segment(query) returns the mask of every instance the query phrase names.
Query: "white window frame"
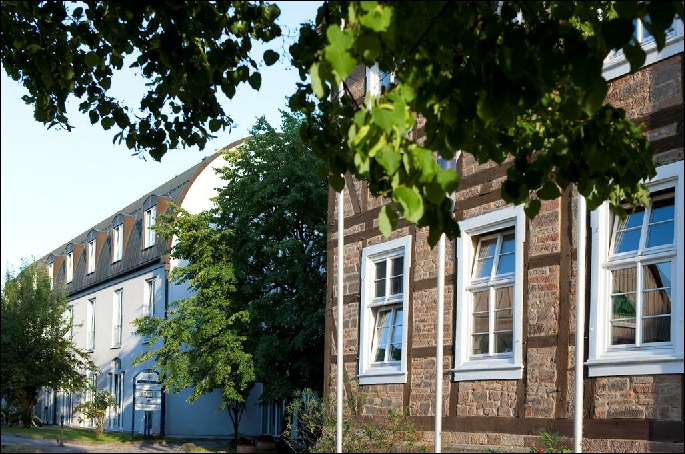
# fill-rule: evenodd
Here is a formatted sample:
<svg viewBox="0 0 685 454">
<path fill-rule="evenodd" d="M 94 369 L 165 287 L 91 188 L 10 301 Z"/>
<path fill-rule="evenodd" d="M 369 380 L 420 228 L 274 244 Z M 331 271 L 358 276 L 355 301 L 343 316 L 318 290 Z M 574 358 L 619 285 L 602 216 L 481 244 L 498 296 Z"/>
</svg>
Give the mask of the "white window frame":
<svg viewBox="0 0 685 454">
<path fill-rule="evenodd" d="M 74 253 L 70 251 L 67 255 L 66 260 L 66 282 L 69 283 L 73 281 L 74 271 Z"/>
<path fill-rule="evenodd" d="M 156 223 L 156 205 L 150 208 L 144 212 L 143 221 L 144 219 L 144 248 L 146 248 L 154 246 L 156 239 L 156 232 L 152 228 Z"/>
<path fill-rule="evenodd" d="M 454 381 L 522 379 L 523 370 L 522 349 L 524 264 L 523 263 L 525 235 L 525 213 L 522 205 L 509 207 L 461 221 L 460 226 L 461 234 L 457 240 L 457 288 L 455 354 Z M 472 295 L 469 289 L 471 283 L 478 238 L 513 227 L 515 235 L 515 260 L 513 308 L 513 331 L 512 354 L 487 357 L 472 355 Z"/>
<path fill-rule="evenodd" d="M 589 328 L 588 374 L 592 377 L 603 376 L 662 374 L 682 374 L 684 370 L 684 329 L 683 284 L 684 256 L 683 237 L 685 233 L 683 225 L 684 206 L 684 180 L 683 161 L 657 167 L 657 177 L 645 183 L 652 192 L 670 188 L 675 190 L 674 206 L 675 210 L 675 257 L 672 268 L 671 309 L 671 341 L 668 345 L 656 344 L 630 348 L 611 346 L 609 322 L 610 318 L 610 305 L 606 303 L 611 285 L 611 272 L 609 258 L 614 217 L 608 201 L 591 213 L 592 250 L 591 261 L 591 302 Z"/>
<path fill-rule="evenodd" d="M 86 350 L 90 351 L 94 351 L 95 343 L 96 316 L 96 298 L 88 299 L 86 322 Z"/>
<path fill-rule="evenodd" d="M 361 273 L 361 298 L 359 360 L 359 381 L 360 385 L 375 384 L 407 383 L 407 375 L 408 321 L 409 282 L 411 265 L 411 236 L 406 236 L 364 248 L 362 252 Z M 402 337 L 402 351 L 401 360 L 379 364 L 374 362 L 374 342 L 376 323 L 376 313 L 380 307 L 401 304 L 403 312 Z M 373 302 L 375 282 L 375 263 L 379 261 L 404 255 L 403 263 L 402 294 L 401 299 L 384 302 Z"/>
<path fill-rule="evenodd" d="M 647 66 L 684 51 L 684 28 L 682 20 L 676 17 L 671 27 L 671 30 L 666 32 L 666 46 L 660 51 L 657 50 L 656 43 L 653 36 L 643 39 L 644 29 L 642 22 L 638 19 L 635 33 L 636 39 L 640 42 L 642 47 L 646 54 L 646 59 L 643 66 Z M 621 48 L 620 50 L 611 51 L 605 59 L 603 69 L 603 75 L 606 80 L 610 80 L 626 74 L 630 72 L 630 64 Z"/>
<path fill-rule="evenodd" d="M 96 239 L 92 239 L 88 244 L 88 269 L 87 273 L 90 274 L 94 272 L 95 270 L 96 244 Z"/>
<path fill-rule="evenodd" d="M 113 228 L 112 239 L 112 263 L 119 261 L 123 258 L 123 223 Z"/>
<path fill-rule="evenodd" d="M 121 361 L 119 358 L 115 358 L 111 363 L 110 382 L 110 392 L 114 398 L 114 404 L 109 409 L 110 423 L 109 425 L 110 429 L 123 429 L 123 412 L 122 410 L 124 390 L 124 372 L 121 368 Z"/>
<path fill-rule="evenodd" d="M 145 291 L 144 300 L 143 315 L 153 317 L 155 316 L 155 307 L 156 291 L 157 279 L 158 278 L 154 277 L 146 280 L 146 287 Z M 150 339 L 150 336 L 143 336 L 143 343 L 149 343 Z"/>
<path fill-rule="evenodd" d="M 144 315 L 154 317 L 155 315 L 156 284 L 158 278 L 154 277 L 146 280 L 146 289 L 145 300 Z"/>
<path fill-rule="evenodd" d="M 122 344 L 123 318 L 123 289 L 121 288 L 114 291 L 113 295 L 112 316 L 112 348 L 120 348 Z"/>
</svg>

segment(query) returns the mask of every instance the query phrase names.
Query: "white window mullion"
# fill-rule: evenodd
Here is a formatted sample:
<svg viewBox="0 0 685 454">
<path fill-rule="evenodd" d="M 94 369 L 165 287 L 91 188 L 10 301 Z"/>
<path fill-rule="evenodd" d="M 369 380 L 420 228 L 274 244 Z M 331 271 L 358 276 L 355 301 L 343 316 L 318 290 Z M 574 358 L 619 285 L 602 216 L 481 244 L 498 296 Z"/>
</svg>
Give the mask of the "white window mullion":
<svg viewBox="0 0 685 454">
<path fill-rule="evenodd" d="M 643 297 L 644 287 L 643 282 L 644 278 L 643 267 L 643 263 L 638 260 L 636 264 L 637 265 L 636 276 L 636 299 L 635 303 L 636 307 L 636 313 L 635 346 L 639 348 L 642 344 L 643 330 L 642 316 L 643 312 Z"/>
</svg>

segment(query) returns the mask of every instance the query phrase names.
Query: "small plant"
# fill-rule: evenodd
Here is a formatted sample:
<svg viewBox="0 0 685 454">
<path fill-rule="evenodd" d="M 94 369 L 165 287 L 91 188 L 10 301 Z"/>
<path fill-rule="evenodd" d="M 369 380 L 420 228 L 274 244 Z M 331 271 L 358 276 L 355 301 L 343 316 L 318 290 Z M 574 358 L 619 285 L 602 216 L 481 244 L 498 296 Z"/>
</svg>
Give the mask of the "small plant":
<svg viewBox="0 0 685 454">
<path fill-rule="evenodd" d="M 557 432 L 550 434 L 542 430 L 540 437 L 540 444 L 543 446 L 532 446 L 529 450 L 530 453 L 568 453 L 572 452 L 570 448 L 561 442 L 559 440 L 559 433 Z"/>
<path fill-rule="evenodd" d="M 77 420 L 81 423 L 85 420 L 92 420 L 96 428 L 96 433 L 98 437 L 103 433 L 107 416 L 107 411 L 109 407 L 115 404 L 114 396 L 110 393 L 104 390 L 95 390 L 92 399 L 81 403 L 74 408 L 74 413 L 81 413 Z"/>
<path fill-rule="evenodd" d="M 416 444 L 416 430 L 411 426 L 408 408 L 387 408 L 387 414 L 378 416 L 377 423 L 371 423 L 360 418 L 363 405 L 368 399 L 365 393 L 348 388 L 347 402 L 345 416 L 342 422 L 343 429 L 342 444 L 343 452 L 425 452 L 425 446 Z M 289 422 L 296 414 L 299 424 L 296 437 L 292 439 L 284 437 L 291 432 L 292 426 L 288 423 L 283 437 L 295 452 L 311 452 L 315 453 L 336 452 L 336 415 L 326 411 L 335 408 L 334 402 L 330 398 L 327 408 L 324 402 L 310 391 L 298 395 L 288 408 Z"/>
</svg>

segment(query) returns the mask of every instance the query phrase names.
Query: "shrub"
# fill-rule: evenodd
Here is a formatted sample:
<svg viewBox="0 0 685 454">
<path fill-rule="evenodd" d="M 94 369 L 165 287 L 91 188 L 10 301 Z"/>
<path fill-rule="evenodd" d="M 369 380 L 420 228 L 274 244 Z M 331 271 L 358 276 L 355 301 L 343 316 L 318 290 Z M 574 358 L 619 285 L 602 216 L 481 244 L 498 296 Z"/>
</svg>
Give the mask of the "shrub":
<svg viewBox="0 0 685 454">
<path fill-rule="evenodd" d="M 572 452 L 570 448 L 561 442 L 559 440 L 559 433 L 557 432 L 550 434 L 542 430 L 540 437 L 540 442 L 542 446 L 534 446 L 529 449 L 529 453 L 568 453 Z"/>
<path fill-rule="evenodd" d="M 98 437 L 103 433 L 107 416 L 107 409 L 115 403 L 114 396 L 110 393 L 104 390 L 96 390 L 91 400 L 81 403 L 74 408 L 74 413 L 81 413 L 77 420 L 81 423 L 85 420 L 92 420 L 96 427 L 96 433 Z"/>
<path fill-rule="evenodd" d="M 361 391 L 354 392 L 348 387 L 347 412 L 342 424 L 342 448 L 344 452 L 417 452 L 425 452 L 425 446 L 416 446 L 416 432 L 409 420 L 409 412 L 407 408 L 387 408 L 387 415 L 378 415 L 373 423 L 363 421 L 357 416 L 368 397 Z M 335 452 L 337 428 L 335 415 L 326 411 L 323 401 L 310 390 L 306 390 L 299 393 L 287 409 L 288 421 L 283 437 L 293 450 L 298 451 L 319 453 L 324 452 Z M 293 439 L 289 438 L 292 428 L 293 415 L 297 415 L 298 425 L 296 432 L 297 436 Z M 335 409 L 334 402 L 331 398 L 327 409 Z"/>
</svg>

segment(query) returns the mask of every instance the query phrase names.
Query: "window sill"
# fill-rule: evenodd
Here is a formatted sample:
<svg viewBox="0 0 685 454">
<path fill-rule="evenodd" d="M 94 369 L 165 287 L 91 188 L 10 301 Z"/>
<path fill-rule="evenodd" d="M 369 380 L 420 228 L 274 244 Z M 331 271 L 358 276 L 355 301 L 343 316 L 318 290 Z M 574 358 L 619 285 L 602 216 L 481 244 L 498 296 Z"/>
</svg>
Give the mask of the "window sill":
<svg viewBox="0 0 685 454">
<path fill-rule="evenodd" d="M 646 352 L 635 351 L 625 352 L 611 352 L 606 354 L 601 357 L 588 360 L 585 364 L 588 368 L 588 376 L 592 377 L 609 376 L 644 375 L 673 374 L 684 374 L 684 359 L 682 355 L 678 356 L 674 355 L 671 348 L 668 353 Z"/>
<path fill-rule="evenodd" d="M 522 379 L 523 373 L 523 366 L 515 364 L 511 362 L 504 362 L 500 360 L 498 361 L 474 361 L 466 363 L 459 367 L 448 371 L 454 374 L 453 381 L 495 380 L 517 380 Z"/>
<path fill-rule="evenodd" d="M 386 369 L 382 371 L 376 371 L 371 368 L 358 376 L 360 386 L 361 385 L 382 384 L 405 384 L 407 381 L 407 373 L 397 370 L 389 371 Z"/>
</svg>

